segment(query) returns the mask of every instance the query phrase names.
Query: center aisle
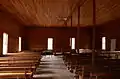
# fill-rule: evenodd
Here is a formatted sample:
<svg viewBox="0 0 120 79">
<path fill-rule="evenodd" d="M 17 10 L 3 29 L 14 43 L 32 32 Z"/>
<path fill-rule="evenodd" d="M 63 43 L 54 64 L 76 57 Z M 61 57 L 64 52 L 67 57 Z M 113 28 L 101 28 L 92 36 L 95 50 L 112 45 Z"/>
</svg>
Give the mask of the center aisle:
<svg viewBox="0 0 120 79">
<path fill-rule="evenodd" d="M 62 56 L 58 56 L 50 55 L 52 56 L 49 55 L 47 56 L 43 56 L 41 60 L 40 64 L 36 71 L 36 72 L 33 77 L 35 78 L 33 79 L 74 79 L 73 75 L 74 77 L 74 74 L 70 73 L 67 69 L 67 68 L 64 64 L 63 59 L 62 61 Z"/>
</svg>

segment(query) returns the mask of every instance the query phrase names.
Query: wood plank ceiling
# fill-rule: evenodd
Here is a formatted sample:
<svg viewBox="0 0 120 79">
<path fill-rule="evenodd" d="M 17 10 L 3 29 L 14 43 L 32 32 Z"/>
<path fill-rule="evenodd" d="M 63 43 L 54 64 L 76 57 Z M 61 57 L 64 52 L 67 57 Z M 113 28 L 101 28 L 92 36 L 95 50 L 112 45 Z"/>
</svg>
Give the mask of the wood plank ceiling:
<svg viewBox="0 0 120 79">
<path fill-rule="evenodd" d="M 71 12 L 74 6 L 80 1 L 81 4 L 84 0 L 1 0 L 0 3 L 0 9 L 9 13 L 16 18 L 20 22 L 26 26 L 34 26 L 32 25 L 39 26 L 48 26 L 46 27 L 55 26 L 63 26 L 64 22 L 63 20 L 70 15 Z M 96 18 L 97 24 L 100 24 L 106 22 L 110 20 L 118 19 L 120 16 L 120 0 L 96 0 Z M 81 25 L 92 25 L 93 22 L 92 21 L 93 13 L 92 0 L 86 0 L 86 1 L 82 7 L 80 9 L 81 20 L 80 21 Z M 77 26 L 77 8 L 72 15 L 73 19 L 72 22 L 73 26 Z M 69 19 L 68 24 L 69 27 L 71 23 Z"/>
<path fill-rule="evenodd" d="M 96 22 L 97 24 L 101 24 L 107 22 L 111 20 L 115 20 L 120 18 L 120 0 L 96 0 Z M 93 21 L 92 20 L 93 16 L 92 1 L 93 0 L 87 0 L 85 4 L 81 7 L 81 24 L 84 25 L 92 25 Z"/>
</svg>

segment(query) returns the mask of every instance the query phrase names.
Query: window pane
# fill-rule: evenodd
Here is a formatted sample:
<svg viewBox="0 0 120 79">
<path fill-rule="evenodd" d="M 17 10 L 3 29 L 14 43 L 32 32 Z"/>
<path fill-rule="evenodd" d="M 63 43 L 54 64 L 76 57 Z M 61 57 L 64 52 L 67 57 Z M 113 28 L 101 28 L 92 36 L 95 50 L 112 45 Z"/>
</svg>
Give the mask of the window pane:
<svg viewBox="0 0 120 79">
<path fill-rule="evenodd" d="M 19 51 L 21 51 L 21 37 L 19 37 Z"/>
<path fill-rule="evenodd" d="M 48 38 L 48 50 L 53 50 L 53 38 Z"/>
<path fill-rule="evenodd" d="M 7 33 L 3 33 L 3 55 L 7 54 L 8 48 L 8 34 Z"/>
<path fill-rule="evenodd" d="M 75 49 L 75 38 L 72 38 L 72 49 Z"/>
<path fill-rule="evenodd" d="M 102 50 L 105 50 L 106 48 L 106 37 L 102 37 Z"/>
</svg>

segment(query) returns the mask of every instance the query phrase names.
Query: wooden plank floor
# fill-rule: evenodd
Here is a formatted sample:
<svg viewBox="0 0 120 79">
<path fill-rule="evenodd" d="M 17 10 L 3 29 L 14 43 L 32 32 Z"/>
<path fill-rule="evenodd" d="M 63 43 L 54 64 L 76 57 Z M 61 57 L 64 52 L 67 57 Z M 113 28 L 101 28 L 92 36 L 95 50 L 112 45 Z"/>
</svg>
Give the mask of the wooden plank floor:
<svg viewBox="0 0 120 79">
<path fill-rule="evenodd" d="M 40 63 L 41 63 L 37 69 L 36 68 L 36 73 L 33 75 L 34 79 L 74 79 L 74 74 L 73 74 L 69 72 L 64 64 L 63 59 L 62 61 L 62 56 L 56 56 L 50 55 L 52 56 L 49 55 L 47 56 L 43 56 Z"/>
</svg>

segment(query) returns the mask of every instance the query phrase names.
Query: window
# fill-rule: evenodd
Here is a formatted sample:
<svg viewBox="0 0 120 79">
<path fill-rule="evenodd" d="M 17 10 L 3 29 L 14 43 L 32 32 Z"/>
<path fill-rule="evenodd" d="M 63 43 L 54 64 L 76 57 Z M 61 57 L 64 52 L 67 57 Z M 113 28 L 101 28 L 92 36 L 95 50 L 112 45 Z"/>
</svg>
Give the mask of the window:
<svg viewBox="0 0 120 79">
<path fill-rule="evenodd" d="M 8 50 L 8 34 L 7 33 L 3 33 L 3 55 L 6 55 Z"/>
<path fill-rule="evenodd" d="M 105 50 L 106 48 L 106 37 L 102 37 L 102 50 Z"/>
<path fill-rule="evenodd" d="M 72 38 L 70 38 L 70 42 L 69 46 L 71 47 L 72 43 L 71 45 L 72 41 Z"/>
<path fill-rule="evenodd" d="M 70 38 L 70 43 L 71 49 L 75 49 L 75 38 Z"/>
<path fill-rule="evenodd" d="M 116 39 L 111 39 L 111 51 L 115 51 L 116 47 Z"/>
<path fill-rule="evenodd" d="M 21 37 L 19 37 L 19 49 L 17 50 L 21 51 Z"/>
<path fill-rule="evenodd" d="M 53 38 L 48 38 L 48 48 L 46 49 L 50 50 L 53 50 Z"/>
</svg>

